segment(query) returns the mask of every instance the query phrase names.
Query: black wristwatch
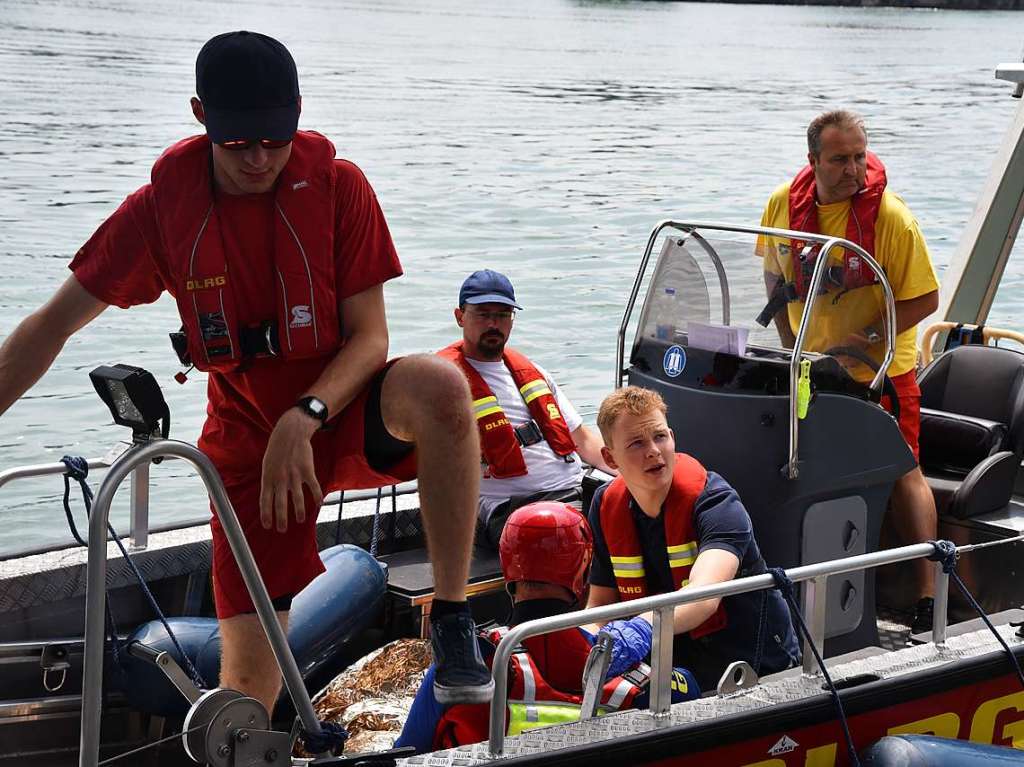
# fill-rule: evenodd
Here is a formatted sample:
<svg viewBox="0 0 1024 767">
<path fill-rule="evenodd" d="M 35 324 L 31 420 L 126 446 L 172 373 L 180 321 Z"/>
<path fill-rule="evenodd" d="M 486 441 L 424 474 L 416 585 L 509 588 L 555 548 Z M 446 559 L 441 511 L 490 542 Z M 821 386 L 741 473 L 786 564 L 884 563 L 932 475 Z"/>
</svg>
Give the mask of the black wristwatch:
<svg viewBox="0 0 1024 767">
<path fill-rule="evenodd" d="M 319 399 L 313 396 L 306 396 L 301 398 L 296 402 L 295 407 L 299 408 L 305 414 L 319 421 L 321 425 L 322 429 L 326 423 L 328 416 L 328 409 L 325 403 Z"/>
</svg>

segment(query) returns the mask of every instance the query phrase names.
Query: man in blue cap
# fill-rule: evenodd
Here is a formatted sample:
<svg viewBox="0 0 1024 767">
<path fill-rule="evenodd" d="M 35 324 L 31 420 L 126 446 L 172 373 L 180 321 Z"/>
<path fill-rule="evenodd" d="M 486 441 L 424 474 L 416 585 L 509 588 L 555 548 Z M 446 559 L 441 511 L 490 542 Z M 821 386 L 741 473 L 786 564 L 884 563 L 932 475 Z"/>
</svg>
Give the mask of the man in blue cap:
<svg viewBox="0 0 1024 767">
<path fill-rule="evenodd" d="M 489 699 L 494 684 L 480 656 L 465 593 L 477 492 L 478 440 L 469 420 L 470 396 L 460 371 L 429 354 L 387 361 L 388 335 L 382 284 L 403 273 L 383 215 L 369 182 L 352 162 L 335 158 L 334 145 L 318 133 L 297 130 L 301 101 L 295 62 L 281 42 L 257 33 L 238 31 L 215 36 L 198 53 L 192 112 L 206 131 L 169 147 L 153 167 L 151 182 L 134 193 L 105 221 L 69 264 L 73 273 L 47 304 L 20 323 L 0 349 L 0 415 L 46 371 L 68 338 L 112 304 L 124 308 L 156 301 L 165 290 L 176 299 L 183 328 L 171 336 L 182 362 L 208 373 L 208 417 L 198 444 L 219 471 L 282 624 L 286 626 L 292 597 L 324 570 L 316 547 L 315 520 L 324 494 L 336 489 L 375 487 L 418 476 L 422 514 L 433 565 L 436 596 L 431 615 L 439 701 L 471 703 Z M 270 648 L 217 518 L 212 519 L 214 593 L 222 643 L 221 686 L 239 689 L 272 709 L 282 684 Z"/>
<path fill-rule="evenodd" d="M 601 456 L 602 438 L 586 427 L 573 405 L 544 370 L 507 345 L 518 304 L 509 278 L 488 268 L 470 274 L 461 286 L 455 320 L 463 332 L 463 339 L 438 352 L 441 356 L 458 364 L 470 385 L 475 417 L 481 441 L 482 475 L 480 486 L 479 513 L 487 541 L 496 549 L 505 521 L 514 510 L 529 503 L 544 500 L 578 501 L 583 470 L 579 458 L 614 475 Z"/>
</svg>

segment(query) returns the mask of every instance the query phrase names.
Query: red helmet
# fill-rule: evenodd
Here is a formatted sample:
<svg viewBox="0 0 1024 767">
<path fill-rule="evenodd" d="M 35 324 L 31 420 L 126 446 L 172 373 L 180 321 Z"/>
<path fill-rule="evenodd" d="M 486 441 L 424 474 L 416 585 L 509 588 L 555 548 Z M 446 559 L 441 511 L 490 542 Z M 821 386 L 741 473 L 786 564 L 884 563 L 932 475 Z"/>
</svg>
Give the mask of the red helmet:
<svg viewBox="0 0 1024 767">
<path fill-rule="evenodd" d="M 512 513 L 505 524 L 500 540 L 499 551 L 504 579 L 508 585 L 521 581 L 532 581 L 560 585 L 570 590 L 580 603 L 586 590 L 587 578 L 593 554 L 592 532 L 585 517 L 570 505 L 558 502 L 543 501 L 526 505 Z"/>
</svg>

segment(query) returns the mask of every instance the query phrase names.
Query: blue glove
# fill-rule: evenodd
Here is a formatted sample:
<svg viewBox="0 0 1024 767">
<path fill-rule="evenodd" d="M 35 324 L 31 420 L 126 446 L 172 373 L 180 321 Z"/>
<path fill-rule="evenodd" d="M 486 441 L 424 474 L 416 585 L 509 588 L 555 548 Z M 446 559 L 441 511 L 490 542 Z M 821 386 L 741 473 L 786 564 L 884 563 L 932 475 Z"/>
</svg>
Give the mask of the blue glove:
<svg viewBox="0 0 1024 767">
<path fill-rule="evenodd" d="M 613 639 L 611 660 L 606 677 L 609 679 L 621 675 L 643 661 L 651 653 L 653 630 L 651 624 L 641 617 L 631 619 L 614 621 L 604 626 L 601 630 L 609 634 Z"/>
</svg>

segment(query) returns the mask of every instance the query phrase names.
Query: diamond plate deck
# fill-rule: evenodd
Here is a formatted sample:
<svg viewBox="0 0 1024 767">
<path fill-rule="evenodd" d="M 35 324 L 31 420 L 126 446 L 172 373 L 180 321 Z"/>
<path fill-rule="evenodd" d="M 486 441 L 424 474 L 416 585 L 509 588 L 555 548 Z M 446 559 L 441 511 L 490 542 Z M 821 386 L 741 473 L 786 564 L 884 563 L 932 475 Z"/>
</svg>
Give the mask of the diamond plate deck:
<svg viewBox="0 0 1024 767">
<path fill-rule="evenodd" d="M 821 688 L 821 678 L 785 672 L 767 680 L 752 689 L 723 698 L 711 697 L 674 704 L 668 720 L 656 721 L 649 713 L 641 711 L 622 712 L 578 723 L 537 729 L 518 736 L 506 738 L 503 759 L 543 754 L 574 746 L 591 744 L 730 715 L 827 695 Z M 828 666 L 835 682 L 869 673 L 884 679 L 893 679 L 907 674 L 941 666 L 952 661 L 976 657 L 1002 649 L 987 629 L 950 637 L 943 648 L 928 643 Z M 486 742 L 399 760 L 399 764 L 421 767 L 465 767 L 501 760 L 491 758 Z M 1012 648 L 1024 644 L 1010 625 L 998 626 L 1000 633 Z"/>
</svg>

